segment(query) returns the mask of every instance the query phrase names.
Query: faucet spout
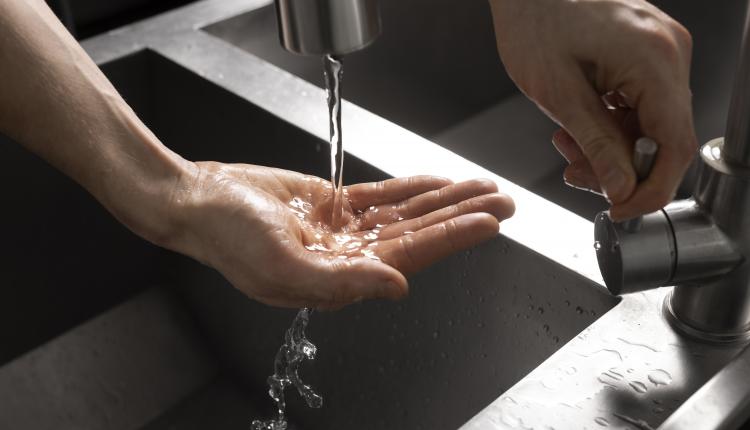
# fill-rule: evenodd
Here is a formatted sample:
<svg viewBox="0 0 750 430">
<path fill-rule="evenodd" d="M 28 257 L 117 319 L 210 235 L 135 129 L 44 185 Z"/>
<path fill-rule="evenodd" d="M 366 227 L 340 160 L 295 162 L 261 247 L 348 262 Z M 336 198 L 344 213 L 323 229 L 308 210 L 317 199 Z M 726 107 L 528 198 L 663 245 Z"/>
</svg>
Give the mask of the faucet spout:
<svg viewBox="0 0 750 430">
<path fill-rule="evenodd" d="M 374 42 L 381 32 L 380 18 L 377 0 L 275 0 L 281 45 L 287 50 L 295 54 L 325 56 L 341 56 L 360 50 Z"/>
</svg>

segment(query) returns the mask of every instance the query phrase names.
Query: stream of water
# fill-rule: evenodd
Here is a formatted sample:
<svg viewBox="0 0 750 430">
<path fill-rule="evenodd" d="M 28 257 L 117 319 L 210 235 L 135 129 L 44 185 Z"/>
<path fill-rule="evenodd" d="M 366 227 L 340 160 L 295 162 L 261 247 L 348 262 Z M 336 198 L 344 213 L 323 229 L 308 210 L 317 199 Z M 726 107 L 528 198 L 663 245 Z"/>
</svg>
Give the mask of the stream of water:
<svg viewBox="0 0 750 430">
<path fill-rule="evenodd" d="M 334 230 L 341 227 L 343 214 L 343 171 L 344 159 L 343 140 L 341 124 L 341 85 L 343 74 L 343 63 L 341 59 L 328 55 L 323 58 L 324 77 L 326 87 L 329 118 L 330 165 L 331 181 L 334 196 L 331 226 Z"/>
<path fill-rule="evenodd" d="M 308 308 L 304 308 L 299 311 L 285 335 L 284 342 L 277 353 L 274 362 L 274 374 L 268 377 L 269 395 L 277 405 L 277 418 L 269 420 L 253 420 L 251 430 L 287 430 L 285 391 L 290 386 L 294 387 L 310 408 L 320 408 L 324 399 L 309 386 L 303 383 L 298 373 L 300 364 L 306 360 L 314 360 L 317 349 L 306 337 L 305 332 L 312 310 Z M 324 77 L 327 93 L 327 99 L 329 118 L 330 164 L 331 182 L 333 194 L 331 228 L 335 230 L 341 227 L 343 216 L 343 167 L 344 157 L 341 121 L 341 82 L 343 74 L 343 62 L 339 59 L 328 55 L 323 58 Z"/>
</svg>

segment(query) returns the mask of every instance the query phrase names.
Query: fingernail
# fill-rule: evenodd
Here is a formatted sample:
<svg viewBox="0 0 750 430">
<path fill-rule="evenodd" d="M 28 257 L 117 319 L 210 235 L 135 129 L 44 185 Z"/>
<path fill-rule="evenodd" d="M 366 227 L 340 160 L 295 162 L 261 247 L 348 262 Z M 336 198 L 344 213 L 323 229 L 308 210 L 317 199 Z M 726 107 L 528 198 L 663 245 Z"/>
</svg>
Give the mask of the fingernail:
<svg viewBox="0 0 750 430">
<path fill-rule="evenodd" d="M 564 183 L 568 186 L 575 189 L 588 192 L 593 192 L 593 190 L 584 186 L 578 184 L 574 182 L 575 180 L 572 181 L 567 178 L 564 178 Z"/>
<path fill-rule="evenodd" d="M 591 191 L 590 187 L 587 186 L 587 181 L 583 178 L 579 169 L 574 166 L 570 166 L 565 172 L 563 176 L 564 183 L 568 186 L 578 190 L 587 191 Z"/>
<path fill-rule="evenodd" d="M 602 190 L 607 198 L 612 201 L 614 197 L 620 198 L 626 185 L 626 175 L 618 168 L 611 168 L 601 179 Z"/>
</svg>

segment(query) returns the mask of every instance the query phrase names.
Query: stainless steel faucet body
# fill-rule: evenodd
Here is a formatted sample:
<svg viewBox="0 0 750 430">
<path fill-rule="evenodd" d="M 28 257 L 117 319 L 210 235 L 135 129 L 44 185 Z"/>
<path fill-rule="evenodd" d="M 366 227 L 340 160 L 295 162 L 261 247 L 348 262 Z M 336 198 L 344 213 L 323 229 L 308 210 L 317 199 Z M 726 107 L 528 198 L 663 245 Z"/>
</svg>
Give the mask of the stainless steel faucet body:
<svg viewBox="0 0 750 430">
<path fill-rule="evenodd" d="M 379 35 L 381 31 L 380 18 L 377 0 L 275 0 L 281 44 L 286 50 L 297 54 L 325 56 L 323 55 L 340 56 L 357 51 L 371 44 Z"/>
<path fill-rule="evenodd" d="M 668 285 L 675 285 L 665 304 L 667 316 L 676 328 L 694 337 L 719 342 L 750 341 L 750 51 L 750 8 L 748 8 L 738 70 L 736 76 L 725 138 L 713 139 L 700 149 L 700 172 L 693 199 L 674 202 L 662 210 L 645 216 L 640 231 L 631 233 L 620 224 L 612 222 L 605 213 L 600 213 L 594 223 L 599 264 L 606 284 L 613 294 L 623 294 Z"/>
</svg>

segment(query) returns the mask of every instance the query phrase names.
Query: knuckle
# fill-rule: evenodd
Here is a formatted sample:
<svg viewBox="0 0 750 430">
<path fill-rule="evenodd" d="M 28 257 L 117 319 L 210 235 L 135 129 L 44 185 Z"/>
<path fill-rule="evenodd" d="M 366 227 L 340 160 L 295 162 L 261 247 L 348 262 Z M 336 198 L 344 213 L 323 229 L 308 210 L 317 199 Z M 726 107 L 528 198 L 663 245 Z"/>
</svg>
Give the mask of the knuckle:
<svg viewBox="0 0 750 430">
<path fill-rule="evenodd" d="M 692 51 L 693 43 L 693 38 L 689 30 L 679 22 L 675 20 L 670 20 L 670 27 L 675 38 L 679 42 L 683 49 L 689 52 Z"/>
<path fill-rule="evenodd" d="M 679 45 L 672 32 L 662 26 L 653 26 L 648 29 L 643 31 L 643 36 L 646 40 L 645 41 L 651 48 L 656 55 L 655 61 L 665 61 L 670 64 L 679 64 L 682 60 L 683 56 Z"/>
<path fill-rule="evenodd" d="M 458 236 L 459 229 L 454 218 L 444 223 L 445 232 L 445 236 L 450 248 L 451 253 L 454 253 L 460 250 L 461 248 L 458 243 Z"/>
</svg>

